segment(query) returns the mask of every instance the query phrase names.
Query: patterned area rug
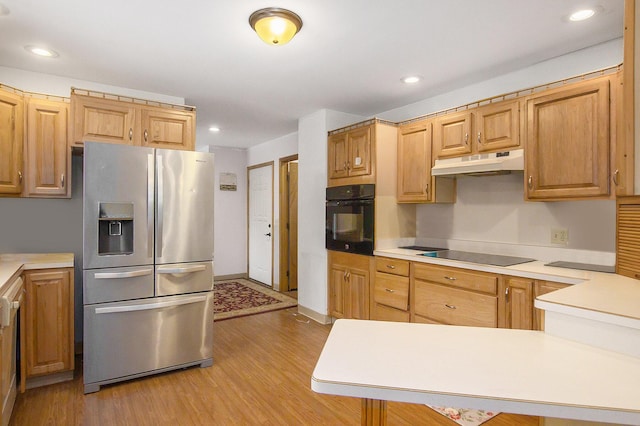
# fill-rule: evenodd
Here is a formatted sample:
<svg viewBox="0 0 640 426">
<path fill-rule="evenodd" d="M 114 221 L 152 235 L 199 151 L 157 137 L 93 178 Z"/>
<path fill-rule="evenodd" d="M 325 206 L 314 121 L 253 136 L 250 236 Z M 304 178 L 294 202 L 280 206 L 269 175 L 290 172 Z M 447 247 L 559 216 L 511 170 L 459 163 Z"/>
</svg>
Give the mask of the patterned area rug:
<svg viewBox="0 0 640 426">
<path fill-rule="evenodd" d="M 288 296 L 272 290 L 260 284 L 255 283 L 245 279 L 236 279 L 232 280 L 220 281 L 214 283 L 214 321 L 249 315 L 297 306 L 297 300 Z"/>
<path fill-rule="evenodd" d="M 462 426 L 477 426 L 489 420 L 499 414 L 499 412 L 486 411 L 482 410 L 458 408 L 433 406 L 427 405 L 430 408 Z"/>
</svg>

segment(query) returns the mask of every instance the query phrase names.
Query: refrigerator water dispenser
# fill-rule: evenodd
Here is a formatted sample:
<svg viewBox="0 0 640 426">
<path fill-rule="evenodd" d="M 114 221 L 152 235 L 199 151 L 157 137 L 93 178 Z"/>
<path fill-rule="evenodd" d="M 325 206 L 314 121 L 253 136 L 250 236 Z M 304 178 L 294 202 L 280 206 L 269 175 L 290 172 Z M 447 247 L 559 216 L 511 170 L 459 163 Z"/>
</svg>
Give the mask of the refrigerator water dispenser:
<svg viewBox="0 0 640 426">
<path fill-rule="evenodd" d="M 99 203 L 98 233 L 98 255 L 125 255 L 133 253 L 133 203 Z"/>
</svg>

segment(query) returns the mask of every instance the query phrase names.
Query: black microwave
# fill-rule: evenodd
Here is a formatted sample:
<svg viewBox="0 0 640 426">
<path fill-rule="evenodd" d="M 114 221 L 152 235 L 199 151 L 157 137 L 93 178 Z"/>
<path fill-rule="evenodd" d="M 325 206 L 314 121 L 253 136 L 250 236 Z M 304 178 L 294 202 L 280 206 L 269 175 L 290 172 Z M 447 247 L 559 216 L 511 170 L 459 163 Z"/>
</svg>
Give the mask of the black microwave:
<svg viewBox="0 0 640 426">
<path fill-rule="evenodd" d="M 373 255 L 374 243 L 374 207 L 375 185 L 371 184 L 351 185 L 326 188 L 326 249 L 366 255 Z"/>
</svg>

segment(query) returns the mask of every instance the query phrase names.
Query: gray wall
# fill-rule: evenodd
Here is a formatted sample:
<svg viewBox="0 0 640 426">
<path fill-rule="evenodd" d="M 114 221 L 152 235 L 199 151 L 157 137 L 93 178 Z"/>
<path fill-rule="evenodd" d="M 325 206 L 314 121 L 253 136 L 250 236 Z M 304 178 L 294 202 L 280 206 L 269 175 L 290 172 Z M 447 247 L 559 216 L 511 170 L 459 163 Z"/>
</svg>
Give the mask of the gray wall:
<svg viewBox="0 0 640 426">
<path fill-rule="evenodd" d="M 0 253 L 52 253 L 57 252 L 74 253 L 75 271 L 74 295 L 75 299 L 75 342 L 82 341 L 82 236 L 83 232 L 82 217 L 82 156 L 73 156 L 72 163 L 72 199 L 10 198 L 0 198 Z"/>
</svg>

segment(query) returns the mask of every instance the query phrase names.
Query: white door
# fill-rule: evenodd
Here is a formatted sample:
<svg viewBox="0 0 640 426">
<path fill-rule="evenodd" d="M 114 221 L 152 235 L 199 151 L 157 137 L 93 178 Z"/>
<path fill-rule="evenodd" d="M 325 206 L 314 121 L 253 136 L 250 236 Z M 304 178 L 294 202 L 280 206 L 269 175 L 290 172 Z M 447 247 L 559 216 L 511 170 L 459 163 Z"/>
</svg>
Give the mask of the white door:
<svg viewBox="0 0 640 426">
<path fill-rule="evenodd" d="M 272 219 L 273 187 L 273 164 L 249 169 L 249 207 L 249 278 L 253 279 L 272 287 L 272 259 L 273 223 Z"/>
</svg>

